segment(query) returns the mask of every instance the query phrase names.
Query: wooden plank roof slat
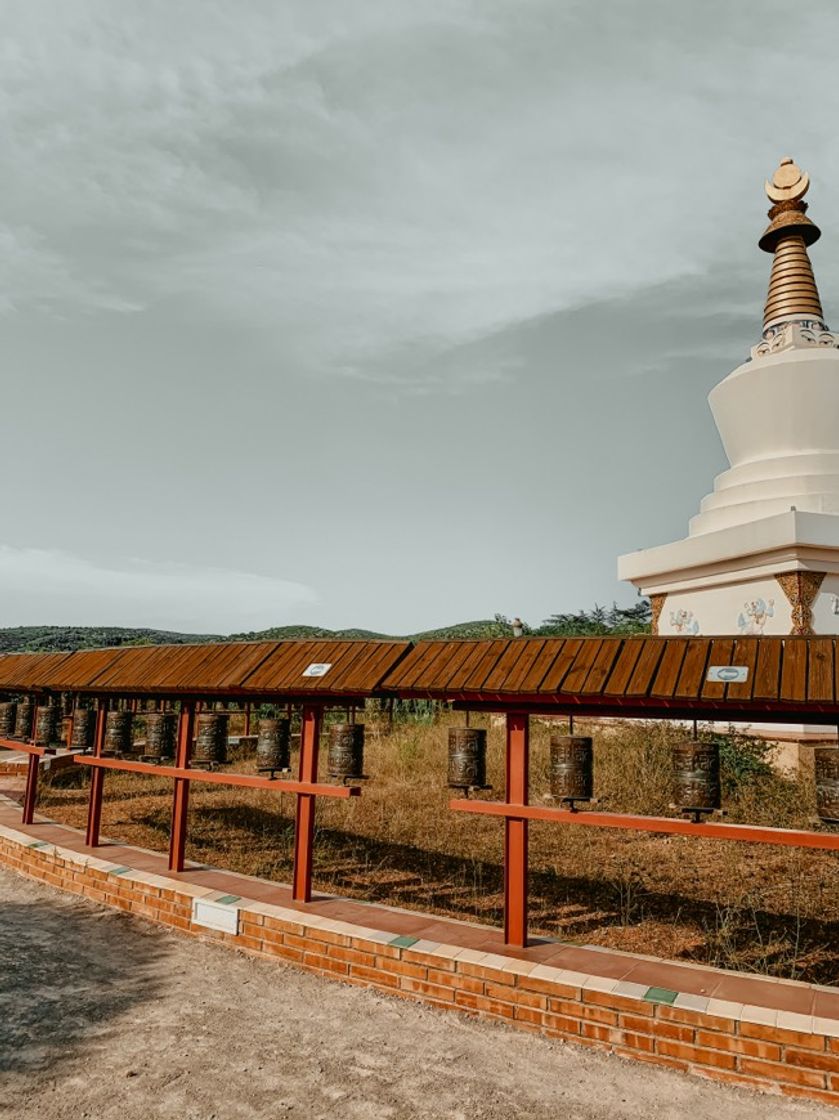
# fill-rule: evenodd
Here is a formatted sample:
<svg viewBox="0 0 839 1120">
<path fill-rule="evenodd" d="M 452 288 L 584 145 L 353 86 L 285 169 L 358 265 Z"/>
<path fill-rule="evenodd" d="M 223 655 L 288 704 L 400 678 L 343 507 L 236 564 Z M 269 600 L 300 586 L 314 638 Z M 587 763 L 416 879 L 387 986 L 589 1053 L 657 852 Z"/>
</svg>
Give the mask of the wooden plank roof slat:
<svg viewBox="0 0 839 1120">
<path fill-rule="evenodd" d="M 806 700 L 807 688 L 807 657 L 808 649 L 807 642 L 792 638 L 785 641 L 784 646 L 781 679 L 780 695 L 783 700 L 800 701 Z"/>
<path fill-rule="evenodd" d="M 688 640 L 683 661 L 674 693 L 675 697 L 695 699 L 701 694 L 705 677 L 706 667 L 711 649 L 715 643 L 707 638 L 697 637 Z"/>
<path fill-rule="evenodd" d="M 470 691 L 479 692 L 483 690 L 484 684 L 491 673 L 495 665 L 507 649 L 511 639 L 494 639 L 489 642 L 489 647 L 466 681 L 463 687 L 464 691 Z"/>
<path fill-rule="evenodd" d="M 650 696 L 669 698 L 674 695 L 678 679 L 688 646 L 688 642 L 684 638 L 674 641 L 668 642 L 659 663 L 649 691 Z"/>
<path fill-rule="evenodd" d="M 732 658 L 735 644 L 734 638 L 715 638 L 710 644 L 706 660 L 698 686 L 693 694 L 708 699 L 720 700 L 724 698 L 727 685 L 723 682 L 707 681 L 707 670 L 712 666 L 727 666 L 733 664 Z"/>
<path fill-rule="evenodd" d="M 534 662 L 520 683 L 520 689 L 525 695 L 539 692 L 545 679 L 556 661 L 566 643 L 567 639 L 563 638 L 548 638 L 544 642 Z"/>
<path fill-rule="evenodd" d="M 833 702 L 835 697 L 834 688 L 834 639 L 830 637 L 809 639 L 809 669 L 807 683 L 807 700 L 814 701 Z"/>
<path fill-rule="evenodd" d="M 562 682 L 561 689 L 562 694 L 575 694 L 580 692 L 587 676 L 598 655 L 603 643 L 602 639 L 598 638 L 591 641 L 582 643 L 571 665 Z"/>
<path fill-rule="evenodd" d="M 603 695 L 620 696 L 624 695 L 631 677 L 644 646 L 644 641 L 637 639 L 626 639 L 622 644 L 619 655 L 604 686 Z"/>
<path fill-rule="evenodd" d="M 657 667 L 666 647 L 666 639 L 656 638 L 645 639 L 642 644 L 642 649 L 625 692 L 628 696 L 645 696 L 648 692 Z"/>
<path fill-rule="evenodd" d="M 758 641 L 752 638 L 740 637 L 735 641 L 730 663 L 731 665 L 745 668 L 747 672 L 746 681 L 733 683 L 726 686 L 725 699 L 730 700 L 742 701 L 751 699 L 755 683 L 755 667 L 758 651 Z"/>
<path fill-rule="evenodd" d="M 539 695 L 558 693 L 562 690 L 563 680 L 574 661 L 583 643 L 583 638 L 568 638 L 563 645 L 543 679 L 537 691 Z"/>
<path fill-rule="evenodd" d="M 624 643 L 622 639 L 610 638 L 605 637 L 580 690 L 581 693 L 588 695 L 597 694 L 601 692 Z"/>
<path fill-rule="evenodd" d="M 754 699 L 778 700 L 779 695 L 780 672 L 782 649 L 782 642 L 770 639 L 760 639 L 758 647 L 753 694 Z"/>
<path fill-rule="evenodd" d="M 427 667 L 443 654 L 448 643 L 436 640 L 428 642 L 423 648 L 416 647 L 409 656 L 388 679 L 389 686 L 402 689 L 415 688 L 422 688 Z"/>
<path fill-rule="evenodd" d="M 531 640 L 521 643 L 524 648 L 522 654 L 509 674 L 505 686 L 506 691 L 523 692 L 522 683 L 527 679 L 536 663 L 540 661 L 542 652 L 546 644 L 545 640 Z"/>
<path fill-rule="evenodd" d="M 512 640 L 508 645 L 485 680 L 481 690 L 488 692 L 505 691 L 511 691 L 509 684 L 510 675 L 523 655 L 528 643 L 520 640 Z"/>
</svg>

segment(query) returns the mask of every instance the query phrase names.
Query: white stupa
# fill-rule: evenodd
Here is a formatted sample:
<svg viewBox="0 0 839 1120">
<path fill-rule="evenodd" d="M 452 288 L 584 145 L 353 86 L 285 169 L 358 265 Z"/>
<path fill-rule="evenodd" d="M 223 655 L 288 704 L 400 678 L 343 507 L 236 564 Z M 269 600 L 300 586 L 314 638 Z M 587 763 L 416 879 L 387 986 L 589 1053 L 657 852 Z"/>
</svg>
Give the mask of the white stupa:
<svg viewBox="0 0 839 1120">
<path fill-rule="evenodd" d="M 703 499 L 684 539 L 621 556 L 618 573 L 652 599 L 654 632 L 667 635 L 839 634 L 839 337 L 826 327 L 807 249 L 821 234 L 806 215 L 809 180 L 791 159 L 784 158 L 767 187 L 770 223 L 758 244 L 773 256 L 762 339 L 751 351 L 751 356 L 713 389 L 708 398 L 730 467 L 715 479 L 713 491 Z"/>
</svg>

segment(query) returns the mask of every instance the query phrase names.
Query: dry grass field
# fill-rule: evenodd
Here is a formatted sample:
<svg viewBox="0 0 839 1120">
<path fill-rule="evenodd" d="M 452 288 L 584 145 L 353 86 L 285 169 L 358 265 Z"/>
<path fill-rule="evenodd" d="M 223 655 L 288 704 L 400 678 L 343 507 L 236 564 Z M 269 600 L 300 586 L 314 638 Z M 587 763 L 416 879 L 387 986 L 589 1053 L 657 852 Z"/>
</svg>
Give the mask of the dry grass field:
<svg viewBox="0 0 839 1120">
<path fill-rule="evenodd" d="M 531 830 L 532 931 L 567 940 L 829 984 L 839 983 L 839 861 L 829 853 L 561 826 L 539 822 Z M 319 799 L 315 862 L 315 887 L 339 894 L 495 924 L 501 921 L 503 825 L 498 819 L 450 812 L 445 784 L 447 727 L 464 716 L 450 713 L 400 720 L 389 728 L 384 718 L 368 711 L 365 769 L 370 776 L 361 798 L 343 802 Z M 290 881 L 293 809 L 290 795 L 194 785 L 191 794 L 188 855 L 192 859 L 279 881 Z M 595 738 L 595 788 L 601 807 L 617 811 L 667 814 L 670 797 L 670 744 L 686 732 L 668 724 L 578 721 L 574 730 Z M 722 749 L 725 804 L 729 820 L 810 828 L 816 811 L 809 775 L 785 778 L 768 769 L 764 744 L 729 735 Z M 154 778 L 108 773 L 105 785 L 104 834 L 154 850 L 167 848 L 172 783 Z M 54 818 L 82 827 L 87 806 L 86 776 L 44 785 L 40 808 Z M 547 793 L 548 739 L 556 725 L 534 719 L 532 729 L 532 801 Z M 489 778 L 499 795 L 503 789 L 504 724 L 473 714 L 472 725 L 489 727 Z M 243 772 L 254 770 L 253 760 L 232 753 L 228 769 Z"/>
</svg>

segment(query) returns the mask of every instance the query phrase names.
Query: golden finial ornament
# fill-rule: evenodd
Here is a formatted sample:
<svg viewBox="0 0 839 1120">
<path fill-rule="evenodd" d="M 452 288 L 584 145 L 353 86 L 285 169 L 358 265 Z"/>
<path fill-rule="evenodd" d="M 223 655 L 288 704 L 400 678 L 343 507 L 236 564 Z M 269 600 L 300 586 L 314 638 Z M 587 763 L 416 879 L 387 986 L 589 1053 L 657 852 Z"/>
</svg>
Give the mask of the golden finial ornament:
<svg viewBox="0 0 839 1120">
<path fill-rule="evenodd" d="M 764 328 L 792 320 L 814 320 L 822 323 L 823 313 L 807 250 L 820 236 L 820 229 L 805 215 L 808 207 L 803 199 L 810 186 L 809 176 L 800 169 L 791 157 L 783 157 L 773 175 L 765 184 L 766 193 L 772 205 L 768 213 L 770 221 L 759 242 L 760 248 L 774 255 L 764 316 Z"/>
</svg>

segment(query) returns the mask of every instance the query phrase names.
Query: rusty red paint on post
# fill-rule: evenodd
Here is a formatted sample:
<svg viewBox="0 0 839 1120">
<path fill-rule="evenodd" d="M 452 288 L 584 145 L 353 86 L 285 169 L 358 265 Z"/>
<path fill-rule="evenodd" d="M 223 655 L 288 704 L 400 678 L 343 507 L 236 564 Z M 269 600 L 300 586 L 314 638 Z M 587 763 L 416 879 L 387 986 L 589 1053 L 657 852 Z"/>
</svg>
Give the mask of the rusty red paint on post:
<svg viewBox="0 0 839 1120">
<path fill-rule="evenodd" d="M 312 856 L 315 814 L 315 795 L 301 792 L 297 797 L 297 809 L 295 825 L 294 860 L 292 896 L 295 901 L 308 902 L 311 898 Z M 321 711 L 319 707 L 305 704 L 302 711 L 301 730 L 301 742 L 299 762 L 299 782 L 317 783 Z"/>
<path fill-rule="evenodd" d="M 97 769 L 92 772 L 89 799 L 89 806 L 86 836 L 86 845 L 90 847 L 97 847 L 99 843 L 104 779 L 104 771 Z M 99 758 L 104 748 L 106 721 L 108 706 L 107 701 L 100 700 L 98 705 L 93 750 L 94 757 Z"/>
<path fill-rule="evenodd" d="M 505 822 L 504 875 L 505 898 L 504 905 L 504 944 L 522 948 L 527 946 L 528 877 L 528 820 L 521 818 L 506 817 Z M 521 712 L 512 712 L 507 715 L 506 756 L 506 802 L 523 805 L 527 803 L 529 792 L 529 716 Z"/>
<path fill-rule="evenodd" d="M 176 777 L 174 785 L 169 857 L 169 871 L 180 872 L 184 870 L 189 790 L 189 780 Z M 178 769 L 188 769 L 191 754 L 195 712 L 195 702 L 184 701 L 181 706 L 175 764 Z"/>
<path fill-rule="evenodd" d="M 28 760 L 25 791 L 23 804 L 22 823 L 27 825 L 33 823 L 35 807 L 37 799 L 37 792 L 40 758 L 34 753 L 29 755 Z"/>
</svg>

